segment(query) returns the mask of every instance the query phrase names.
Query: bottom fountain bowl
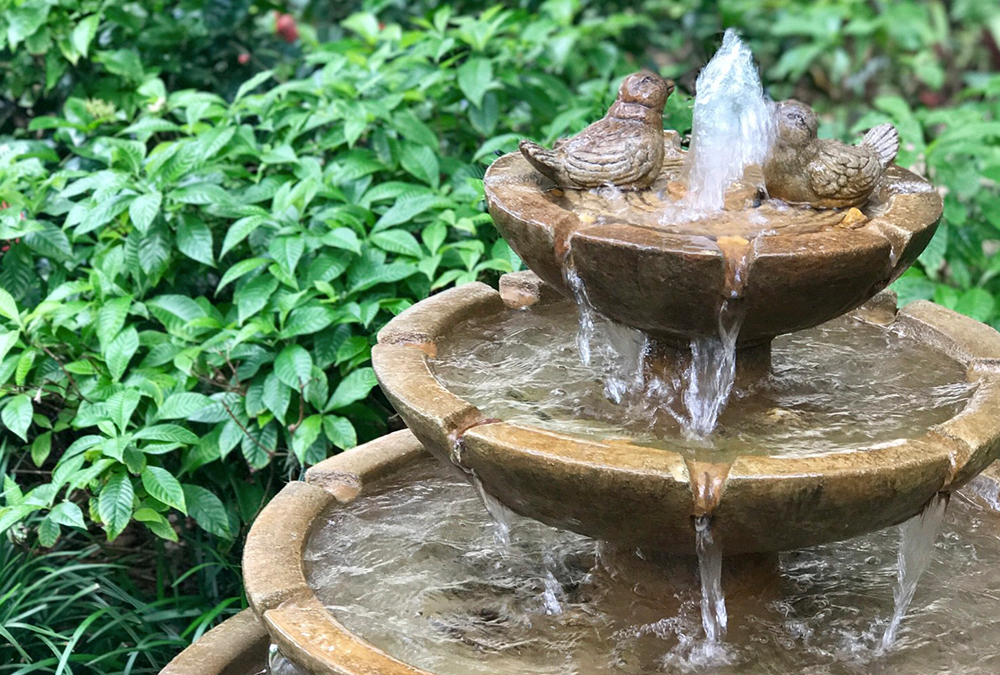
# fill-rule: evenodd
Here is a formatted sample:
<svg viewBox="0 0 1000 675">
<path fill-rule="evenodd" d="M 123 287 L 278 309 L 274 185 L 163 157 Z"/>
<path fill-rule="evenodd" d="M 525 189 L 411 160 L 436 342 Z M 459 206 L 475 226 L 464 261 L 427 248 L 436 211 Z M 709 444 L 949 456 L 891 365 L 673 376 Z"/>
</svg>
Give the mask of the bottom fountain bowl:
<svg viewBox="0 0 1000 675">
<path fill-rule="evenodd" d="M 259 515 L 246 540 L 243 569 L 250 606 L 271 640 L 275 675 L 486 675 L 501 672 L 631 675 L 696 671 L 709 675 L 871 672 L 885 666 L 887 672 L 915 675 L 932 671 L 982 675 L 996 673 L 996 598 L 1000 588 L 1000 503 L 996 469 L 992 468 L 956 494 L 909 620 L 904 622 L 897 646 L 887 655 L 878 650 L 878 638 L 892 612 L 897 533 L 892 529 L 843 542 L 766 557 L 767 565 L 734 565 L 727 559 L 722 579 L 731 625 L 725 643 L 706 644 L 701 635 L 696 567 L 676 560 L 666 566 L 621 552 L 570 532 L 554 530 L 529 519 L 512 518 L 509 543 L 502 542 L 471 485 L 430 457 L 412 433 L 401 430 L 312 467 L 304 482 L 291 482 Z M 170 675 L 203 671 L 174 667 Z M 225 655 L 215 639 L 209 647 Z M 235 675 L 243 671 L 208 670 Z"/>
<path fill-rule="evenodd" d="M 693 553 L 696 545 L 692 516 L 710 515 L 713 532 L 728 554 L 788 550 L 845 539 L 893 525 L 915 516 L 936 493 L 959 488 L 984 469 L 1000 452 L 1000 334 L 985 325 L 929 302 L 915 302 L 897 311 L 895 297 L 886 291 L 850 315 L 850 321 L 882 327 L 887 335 L 904 334 L 930 352 L 951 359 L 972 392 L 963 408 L 946 420 L 850 451 L 812 455 L 778 456 L 766 451 L 738 454 L 723 461 L 622 439 L 624 433 L 611 429 L 605 437 L 557 432 L 534 425 L 498 419 L 446 388 L 435 375 L 435 357 L 459 325 L 472 320 L 487 324 L 518 312 L 530 312 L 562 299 L 530 272 L 504 276 L 500 292 L 476 282 L 432 296 L 397 316 L 380 332 L 372 360 L 381 388 L 414 435 L 441 461 L 456 465 L 481 485 L 487 494 L 521 515 L 598 539 L 674 553 Z M 496 337 L 516 347 L 517 336 Z M 501 366 L 494 377 L 507 378 Z"/>
</svg>

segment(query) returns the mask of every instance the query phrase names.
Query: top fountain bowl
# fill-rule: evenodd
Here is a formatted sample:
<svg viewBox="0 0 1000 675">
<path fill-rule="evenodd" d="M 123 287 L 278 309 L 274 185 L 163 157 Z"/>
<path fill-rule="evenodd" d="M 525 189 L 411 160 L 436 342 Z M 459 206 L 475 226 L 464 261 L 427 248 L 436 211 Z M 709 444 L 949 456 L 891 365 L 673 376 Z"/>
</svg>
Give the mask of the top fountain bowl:
<svg viewBox="0 0 1000 675">
<path fill-rule="evenodd" d="M 500 233 L 531 270 L 567 297 L 573 297 L 568 274 L 578 275 L 590 305 L 605 316 L 669 343 L 685 344 L 696 337 L 718 335 L 720 305 L 727 299 L 738 299 L 746 313 L 739 337 L 740 345 L 764 344 L 776 336 L 816 326 L 856 308 L 890 284 L 913 263 L 932 238 L 942 211 L 942 199 L 928 182 L 901 167 L 891 166 L 867 205 L 845 212 L 767 203 L 672 222 L 669 214 L 678 212 L 670 198 L 678 193 L 685 153 L 679 149 L 674 132 L 664 132 L 668 153 L 661 176 L 651 189 L 635 192 L 557 189 L 516 153 L 498 158 L 487 171 L 484 184 L 489 211 Z"/>
</svg>

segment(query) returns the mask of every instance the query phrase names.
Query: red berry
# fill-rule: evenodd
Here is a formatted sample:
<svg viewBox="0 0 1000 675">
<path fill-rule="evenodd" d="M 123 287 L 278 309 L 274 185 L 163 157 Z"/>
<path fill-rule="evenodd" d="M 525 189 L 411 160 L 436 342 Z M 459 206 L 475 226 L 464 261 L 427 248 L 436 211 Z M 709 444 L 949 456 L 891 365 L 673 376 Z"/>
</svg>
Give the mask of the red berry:
<svg viewBox="0 0 1000 675">
<path fill-rule="evenodd" d="M 298 40 L 299 34 L 295 18 L 288 14 L 280 13 L 276 17 L 275 31 L 282 39 L 288 43 L 293 43 Z"/>
<path fill-rule="evenodd" d="M 248 64 L 250 61 L 250 55 L 247 53 L 240 53 L 237 58 L 239 64 L 244 65 Z"/>
</svg>

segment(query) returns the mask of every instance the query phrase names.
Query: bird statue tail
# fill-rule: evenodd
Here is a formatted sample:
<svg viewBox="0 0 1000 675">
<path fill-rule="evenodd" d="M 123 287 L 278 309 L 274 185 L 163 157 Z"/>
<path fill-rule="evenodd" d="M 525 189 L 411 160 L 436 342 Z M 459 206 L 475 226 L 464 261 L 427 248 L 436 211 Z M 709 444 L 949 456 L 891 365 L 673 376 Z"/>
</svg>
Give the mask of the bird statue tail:
<svg viewBox="0 0 1000 675">
<path fill-rule="evenodd" d="M 863 138 L 861 145 L 874 149 L 878 155 L 883 169 L 887 168 L 896 158 L 900 142 L 899 135 L 894 126 L 888 123 L 884 123 L 869 130 Z"/>
<path fill-rule="evenodd" d="M 554 151 L 543 147 L 526 139 L 519 142 L 519 149 L 522 154 L 535 169 L 544 175 L 554 180 L 558 170 L 559 162 L 557 155 Z"/>
</svg>

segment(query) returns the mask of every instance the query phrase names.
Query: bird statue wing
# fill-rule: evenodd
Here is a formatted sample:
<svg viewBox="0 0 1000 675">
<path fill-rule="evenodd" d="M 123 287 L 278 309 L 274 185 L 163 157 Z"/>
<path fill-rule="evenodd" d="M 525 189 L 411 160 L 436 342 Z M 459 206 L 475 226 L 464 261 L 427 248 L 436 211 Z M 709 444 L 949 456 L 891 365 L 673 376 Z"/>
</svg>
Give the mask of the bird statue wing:
<svg viewBox="0 0 1000 675">
<path fill-rule="evenodd" d="M 871 192 L 882 173 L 882 169 L 877 155 L 871 148 L 838 144 L 832 147 L 826 146 L 821 147 L 815 159 L 809 163 L 807 171 L 812 190 L 823 198 L 848 200 L 863 197 Z"/>
<path fill-rule="evenodd" d="M 595 176 L 602 176 L 608 184 L 627 185 L 641 178 L 652 162 L 652 149 L 638 129 L 633 133 L 622 133 L 622 126 L 604 128 L 603 120 L 588 127 L 586 136 L 582 134 L 560 146 L 559 150 L 564 153 L 564 168 L 571 179 L 580 184 L 592 183 Z"/>
</svg>

